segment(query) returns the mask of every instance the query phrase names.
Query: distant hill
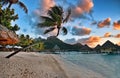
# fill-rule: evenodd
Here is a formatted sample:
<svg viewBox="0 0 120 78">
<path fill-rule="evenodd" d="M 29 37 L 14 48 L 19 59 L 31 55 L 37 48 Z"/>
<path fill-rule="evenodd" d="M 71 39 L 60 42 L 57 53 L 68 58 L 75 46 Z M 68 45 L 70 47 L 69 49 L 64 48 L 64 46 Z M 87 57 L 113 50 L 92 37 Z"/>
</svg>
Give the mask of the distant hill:
<svg viewBox="0 0 120 78">
<path fill-rule="evenodd" d="M 101 46 L 99 44 L 93 49 L 97 50 L 101 48 Z"/>
<path fill-rule="evenodd" d="M 83 45 L 85 46 L 82 46 L 81 50 L 82 52 L 85 51 L 90 51 L 94 50 L 87 45 Z"/>
<path fill-rule="evenodd" d="M 100 53 L 102 51 L 108 51 L 106 50 L 115 51 L 120 51 L 120 46 L 114 44 L 110 41 L 109 40 L 105 42 L 102 46 L 98 45 L 94 48 L 91 48 L 87 45 L 83 45 L 79 43 L 73 44 L 68 44 L 62 41 L 54 36 L 50 37 L 49 37 L 45 40 L 46 39 L 42 39 L 40 37 L 38 40 L 39 42 L 39 39 L 41 39 L 41 41 L 44 42 L 45 50 L 52 51 L 54 51 L 54 48 L 56 48 L 56 45 L 59 50 L 60 48 L 60 51 L 74 51 L 89 52 L 93 52 L 93 51 L 97 53 Z"/>
<path fill-rule="evenodd" d="M 50 36 L 52 37 L 49 37 L 45 40 L 43 40 L 45 47 L 46 50 L 53 50 L 53 48 L 57 45 L 60 49 L 62 51 L 79 51 L 81 47 L 82 49 L 83 45 L 79 43 L 73 44 L 68 44 L 62 41 L 54 36 Z"/>
<path fill-rule="evenodd" d="M 120 46 L 116 45 L 110 41 L 108 39 L 102 46 L 98 45 L 93 49 L 94 51 L 99 52 L 111 52 L 120 51 Z"/>
<path fill-rule="evenodd" d="M 115 44 L 108 40 L 100 47 L 105 48 L 110 48 L 111 46 L 111 48 L 115 47 Z"/>
<path fill-rule="evenodd" d="M 56 45 L 62 50 L 68 50 L 72 48 L 72 45 L 64 43 L 64 42 L 57 38 L 53 36 L 52 37 L 48 37 L 47 40 L 44 41 L 45 49 L 52 50 Z"/>
</svg>

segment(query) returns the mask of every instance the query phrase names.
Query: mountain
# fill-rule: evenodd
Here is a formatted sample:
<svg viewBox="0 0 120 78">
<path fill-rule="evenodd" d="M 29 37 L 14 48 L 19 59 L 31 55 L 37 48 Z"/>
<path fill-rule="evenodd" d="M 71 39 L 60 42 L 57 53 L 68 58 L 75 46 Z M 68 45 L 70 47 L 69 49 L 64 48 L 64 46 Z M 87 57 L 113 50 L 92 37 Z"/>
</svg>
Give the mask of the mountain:
<svg viewBox="0 0 120 78">
<path fill-rule="evenodd" d="M 101 48 L 101 46 L 99 44 L 93 49 L 97 50 Z"/>
<path fill-rule="evenodd" d="M 88 45 L 84 45 L 81 49 L 81 51 L 92 51 L 92 47 L 91 49 Z"/>
<path fill-rule="evenodd" d="M 52 50 L 56 45 L 62 50 L 68 50 L 72 48 L 72 45 L 64 43 L 64 42 L 54 36 L 50 37 L 48 37 L 47 40 L 44 41 L 45 46 L 45 50 L 46 49 Z"/>
<path fill-rule="evenodd" d="M 114 48 L 115 46 L 115 44 L 108 40 L 102 45 L 102 48 Z"/>
<path fill-rule="evenodd" d="M 93 50 L 98 53 L 105 52 L 111 53 L 115 53 L 120 51 L 120 46 L 116 45 L 110 41 L 108 39 L 102 46 L 98 45 L 97 45 Z"/>
<path fill-rule="evenodd" d="M 65 43 L 72 44 L 76 44 L 76 42 L 75 38 L 70 38 L 72 39 L 68 39 L 64 40 Z"/>
<path fill-rule="evenodd" d="M 80 51 L 83 46 L 82 44 L 78 43 L 72 45 L 72 49 L 75 51 Z"/>
<path fill-rule="evenodd" d="M 92 50 L 95 51 L 96 53 L 100 53 L 101 51 L 101 46 L 99 44 Z"/>
<path fill-rule="evenodd" d="M 43 40 L 45 48 L 45 50 L 53 51 L 56 45 L 61 51 L 80 51 L 80 47 L 81 48 L 84 46 L 79 43 L 73 44 L 68 44 L 62 41 L 54 36 L 50 36 L 52 37 L 49 37 L 45 40 Z"/>
<path fill-rule="evenodd" d="M 116 45 L 117 52 L 118 51 L 120 51 L 120 46 L 118 45 Z"/>
<path fill-rule="evenodd" d="M 61 52 L 64 51 L 62 52 L 67 51 L 65 52 L 72 51 L 78 51 L 87 52 L 96 53 L 107 52 L 120 51 L 120 46 L 118 46 L 114 44 L 110 41 L 109 40 L 105 42 L 102 46 L 98 45 L 94 48 L 93 49 L 91 48 L 87 45 L 83 45 L 79 43 L 73 44 L 68 44 L 62 41 L 54 36 L 50 37 L 49 37 L 45 40 L 46 39 L 42 39 L 42 42 L 44 42 L 45 50 L 50 51 L 57 51 L 55 50 L 57 45 L 57 50 L 58 48 Z"/>
</svg>

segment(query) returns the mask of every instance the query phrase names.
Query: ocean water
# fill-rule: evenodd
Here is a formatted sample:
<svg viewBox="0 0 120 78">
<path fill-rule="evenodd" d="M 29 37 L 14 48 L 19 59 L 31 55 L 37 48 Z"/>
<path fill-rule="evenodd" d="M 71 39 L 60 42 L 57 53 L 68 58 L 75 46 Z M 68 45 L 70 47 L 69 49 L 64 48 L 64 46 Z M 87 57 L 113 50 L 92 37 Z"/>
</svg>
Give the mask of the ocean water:
<svg viewBox="0 0 120 78">
<path fill-rule="evenodd" d="M 77 66 L 81 65 L 79 66 L 83 65 L 82 66 L 93 71 L 101 74 L 107 78 L 120 78 L 120 55 L 110 55 L 96 54 L 83 54 L 75 52 L 69 52 L 71 53 L 65 52 L 67 53 L 62 53 L 59 55 L 67 60 L 71 61 L 73 63 L 79 65 Z"/>
</svg>

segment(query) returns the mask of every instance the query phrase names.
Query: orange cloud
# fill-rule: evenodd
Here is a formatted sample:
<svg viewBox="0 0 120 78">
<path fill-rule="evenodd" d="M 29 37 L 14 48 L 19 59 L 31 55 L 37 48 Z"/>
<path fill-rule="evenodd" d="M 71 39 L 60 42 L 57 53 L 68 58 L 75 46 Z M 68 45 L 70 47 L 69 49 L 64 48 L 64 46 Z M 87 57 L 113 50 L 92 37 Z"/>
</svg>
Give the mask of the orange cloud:
<svg viewBox="0 0 120 78">
<path fill-rule="evenodd" d="M 74 26 L 72 29 L 72 34 L 75 35 L 83 36 L 84 35 L 89 35 L 91 33 L 91 29 L 89 28 L 84 27 L 80 28 L 79 26 Z"/>
<path fill-rule="evenodd" d="M 40 5 L 39 9 L 34 10 L 34 14 L 38 16 L 44 15 L 48 15 L 46 14 L 47 12 L 45 11 L 48 11 L 51 7 L 55 6 L 55 0 L 40 0 Z"/>
<path fill-rule="evenodd" d="M 72 11 L 73 14 L 71 15 L 76 17 L 81 15 L 86 12 L 87 13 L 89 13 L 92 8 L 94 5 L 92 1 L 93 0 L 83 0 L 79 2 L 78 7 L 77 5 L 74 9 L 73 7 L 73 13 Z"/>
<path fill-rule="evenodd" d="M 112 35 L 110 34 L 112 33 L 108 32 L 104 34 L 104 37 L 110 37 Z"/>
<path fill-rule="evenodd" d="M 55 1 L 53 0 L 42 0 L 42 8 L 45 10 L 47 10 L 51 7 L 55 6 Z"/>
<path fill-rule="evenodd" d="M 84 33 L 84 34 L 88 34 L 89 35 L 91 31 L 91 29 L 89 28 L 84 28 L 86 27 L 82 28 L 82 29 Z"/>
<path fill-rule="evenodd" d="M 98 27 L 101 28 L 106 27 L 104 26 L 109 26 L 111 21 L 111 18 L 109 18 L 105 19 L 105 20 L 98 23 Z"/>
<path fill-rule="evenodd" d="M 100 40 L 101 42 L 101 37 L 97 36 L 91 36 L 91 38 L 90 36 L 88 40 L 85 41 L 87 42 L 85 42 L 88 46 L 93 48 L 94 47 L 98 44 L 99 44 Z"/>
<path fill-rule="evenodd" d="M 91 9 L 94 5 L 92 1 L 93 0 L 83 0 L 81 5 L 80 6 L 82 10 L 89 13 Z"/>
<path fill-rule="evenodd" d="M 114 37 L 119 38 L 120 38 L 120 34 L 118 34 Z"/>
<path fill-rule="evenodd" d="M 120 21 L 116 22 L 115 23 L 114 21 L 113 26 L 115 30 L 120 30 Z"/>
<path fill-rule="evenodd" d="M 120 46 L 120 42 L 116 44 L 118 45 L 119 46 Z"/>
</svg>

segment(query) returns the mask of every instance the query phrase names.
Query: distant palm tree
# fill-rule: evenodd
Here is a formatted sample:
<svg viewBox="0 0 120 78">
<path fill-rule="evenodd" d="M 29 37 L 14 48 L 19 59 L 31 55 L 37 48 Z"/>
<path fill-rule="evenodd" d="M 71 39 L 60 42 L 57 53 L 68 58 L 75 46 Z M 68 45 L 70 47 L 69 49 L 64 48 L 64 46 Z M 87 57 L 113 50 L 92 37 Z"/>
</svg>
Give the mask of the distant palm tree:
<svg viewBox="0 0 120 78">
<path fill-rule="evenodd" d="M 42 19 L 43 17 L 44 22 L 38 24 L 39 27 L 45 27 L 43 28 L 48 27 L 50 28 L 48 29 L 43 33 L 46 34 L 52 31 L 57 28 L 58 30 L 56 37 L 57 35 L 58 37 L 61 27 L 62 29 L 64 34 L 66 35 L 67 33 L 67 29 L 64 27 L 62 27 L 62 24 L 68 21 L 69 18 L 71 14 L 71 9 L 68 9 L 68 12 L 65 18 L 64 15 L 63 8 L 60 6 L 53 6 L 55 7 L 51 7 L 50 10 L 49 9 L 47 15 L 49 16 L 41 16 Z"/>
<path fill-rule="evenodd" d="M 14 28 L 13 26 L 11 30 L 15 33 L 15 31 L 21 30 L 19 29 L 21 28 L 17 26 L 19 25 L 15 24 Z"/>
<path fill-rule="evenodd" d="M 28 11 L 28 10 L 26 6 L 23 4 L 25 3 L 23 3 L 18 0 L 2 0 L 1 3 L 2 1 L 2 5 L 6 5 L 9 4 L 8 7 L 9 8 L 10 8 L 12 4 L 16 4 L 20 5 L 21 9 L 22 7 L 25 12 L 26 14 Z"/>
</svg>

